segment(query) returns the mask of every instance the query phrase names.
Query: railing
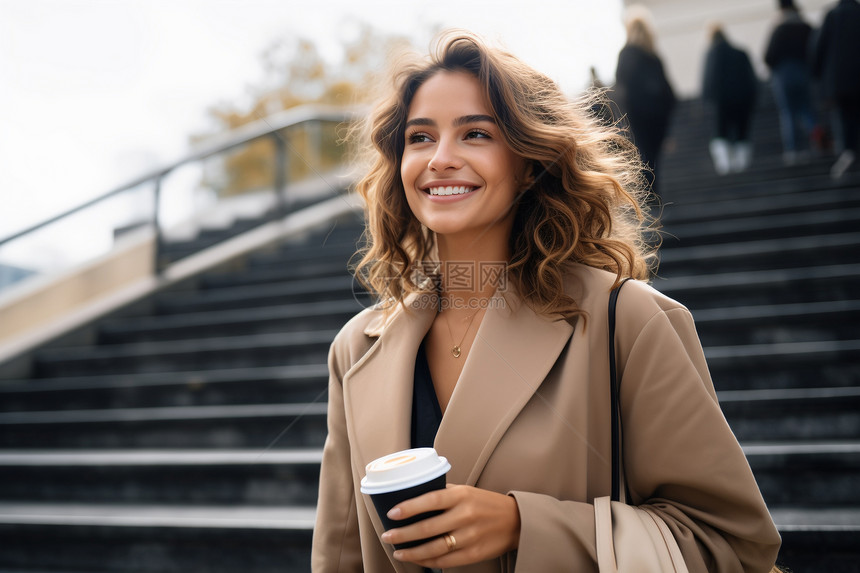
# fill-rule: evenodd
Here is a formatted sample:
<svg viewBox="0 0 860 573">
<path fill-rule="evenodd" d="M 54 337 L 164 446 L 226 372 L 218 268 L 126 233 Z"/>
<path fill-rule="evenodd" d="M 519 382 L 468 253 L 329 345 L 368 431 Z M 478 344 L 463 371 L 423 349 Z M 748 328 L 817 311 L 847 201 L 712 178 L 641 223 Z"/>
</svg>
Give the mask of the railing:
<svg viewBox="0 0 860 573">
<path fill-rule="evenodd" d="M 168 232 L 194 219 L 194 215 L 202 211 L 216 212 L 216 203 L 255 195 L 263 198 L 272 216 L 284 216 L 295 203 L 287 191 L 288 184 L 306 172 L 320 173 L 340 162 L 342 151 L 336 142 L 338 126 L 357 117 L 358 111 L 324 106 L 309 105 L 294 108 L 252 123 L 216 138 L 175 162 L 157 169 L 76 207 L 0 240 L 0 290 L 29 276 L 53 273 L 103 255 L 140 228 L 149 228 L 155 235 L 155 268 L 157 273 L 166 266 L 162 256 Z M 246 181 L 230 181 L 229 173 L 235 174 L 241 167 L 230 164 L 248 162 L 246 169 L 252 176 L 243 176 Z M 306 143 L 301 150 L 298 140 L 303 138 Z M 324 130 L 331 136 L 325 142 Z M 255 153 L 247 153 L 252 145 Z"/>
</svg>

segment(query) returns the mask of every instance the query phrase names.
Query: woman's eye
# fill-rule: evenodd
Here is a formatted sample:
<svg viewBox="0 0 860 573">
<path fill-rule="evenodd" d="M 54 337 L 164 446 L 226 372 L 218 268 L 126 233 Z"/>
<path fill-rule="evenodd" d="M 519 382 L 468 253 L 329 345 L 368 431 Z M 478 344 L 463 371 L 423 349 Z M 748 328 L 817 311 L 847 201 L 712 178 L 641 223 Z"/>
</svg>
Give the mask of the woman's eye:
<svg viewBox="0 0 860 573">
<path fill-rule="evenodd" d="M 466 135 L 466 139 L 490 138 L 490 134 L 488 132 L 478 129 L 474 129 L 469 131 Z"/>
<path fill-rule="evenodd" d="M 407 142 L 411 144 L 416 143 L 421 143 L 430 141 L 430 137 L 426 133 L 419 132 L 415 133 L 407 135 Z"/>
</svg>

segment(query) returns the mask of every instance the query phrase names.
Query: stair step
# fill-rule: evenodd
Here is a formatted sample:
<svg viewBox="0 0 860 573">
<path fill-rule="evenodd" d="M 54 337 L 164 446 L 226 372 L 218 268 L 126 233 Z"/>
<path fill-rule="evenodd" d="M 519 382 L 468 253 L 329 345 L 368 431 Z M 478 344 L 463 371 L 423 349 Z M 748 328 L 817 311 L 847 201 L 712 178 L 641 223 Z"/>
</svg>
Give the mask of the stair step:
<svg viewBox="0 0 860 573">
<path fill-rule="evenodd" d="M 860 436 L 860 387 L 847 387 L 720 391 L 718 395 L 723 412 L 738 440 L 770 440 L 775 441 L 798 440 L 850 440 Z"/>
<path fill-rule="evenodd" d="M 856 488 L 860 480 L 860 441 L 830 442 L 743 443 L 743 448 L 766 502 L 770 509 L 805 505 L 822 508 L 829 506 L 838 507 L 853 504 L 857 499 Z"/>
<path fill-rule="evenodd" d="M 314 507 L 316 503 L 322 449 L 308 450 L 156 450 L 0 451 L 0 469 L 5 477 L 0 483 L 0 500 L 14 501 L 97 503 L 135 503 L 174 504 L 178 507 L 219 504 L 278 505 Z"/>
<path fill-rule="evenodd" d="M 741 306 L 821 302 L 856 298 L 856 285 L 860 279 L 860 264 L 838 264 L 801 268 L 782 268 L 733 272 L 721 271 L 710 274 L 681 274 L 665 274 L 666 278 L 657 278 L 652 282 L 655 288 L 697 311 L 716 306 L 736 305 Z"/>
<path fill-rule="evenodd" d="M 179 240 L 167 240 L 163 246 L 163 253 L 174 260 L 188 255 L 258 227 L 280 217 L 277 213 L 269 212 L 257 217 L 246 219 L 239 219 L 227 228 L 220 228 L 202 229 L 195 238 Z M 294 249 L 325 247 L 339 247 L 354 243 L 362 229 L 357 220 L 347 222 L 337 222 L 325 228 L 314 230 L 305 237 L 289 239 L 285 244 Z"/>
<path fill-rule="evenodd" d="M 243 448 L 321 448 L 327 434 L 325 402 L 307 403 L 115 409 L 11 412 L 0 413 L 0 448 L 21 450 L 37 448 L 68 449 L 114 449 L 118 448 L 181 449 L 208 448 L 232 449 Z M 324 399 L 325 390 L 318 397 Z"/>
<path fill-rule="evenodd" d="M 660 181 L 666 191 L 668 200 L 682 200 L 686 197 L 699 197 L 710 196 L 714 197 L 737 196 L 746 190 L 753 196 L 789 191 L 803 192 L 817 187 L 832 188 L 852 186 L 853 181 L 847 177 L 834 182 L 828 175 L 832 159 L 826 158 L 792 166 L 786 166 L 774 157 L 765 163 L 760 160 L 755 166 L 740 176 L 724 178 L 713 176 L 713 168 L 709 160 L 702 157 L 703 161 L 697 166 L 679 171 L 675 175 L 666 177 Z M 703 177 L 703 173 L 710 175 Z"/>
<path fill-rule="evenodd" d="M 860 207 L 860 196 L 849 189 L 823 189 L 821 190 L 809 190 L 799 193 L 787 193 L 754 197 L 744 197 L 721 199 L 707 197 L 700 201 L 689 199 L 666 205 L 661 220 L 670 232 L 673 226 L 687 224 L 699 221 L 716 221 L 731 218 L 745 217 L 758 220 L 765 221 L 771 216 L 809 211 Z"/>
<path fill-rule="evenodd" d="M 708 177 L 699 177 L 698 181 L 690 180 L 679 184 L 678 188 L 672 188 L 668 185 L 664 186 L 663 202 L 666 213 L 671 213 L 677 208 L 689 205 L 698 205 L 722 201 L 736 201 L 742 204 L 748 200 L 772 198 L 776 204 L 779 198 L 792 194 L 804 195 L 811 193 L 830 191 L 853 192 L 860 182 L 847 176 L 835 181 L 827 175 L 812 175 L 796 174 L 787 169 L 767 182 L 748 180 L 744 177 L 728 182 Z"/>
<path fill-rule="evenodd" d="M 366 298 L 362 290 L 351 276 L 291 281 L 287 282 L 214 289 L 198 292 L 175 292 L 158 295 L 155 300 L 158 313 L 188 312 L 269 306 L 285 304 L 334 300 L 341 300 L 355 296 L 360 302 Z"/>
<path fill-rule="evenodd" d="M 287 245 L 278 249 L 253 253 L 249 256 L 246 262 L 246 270 L 253 272 L 268 272 L 293 269 L 303 273 L 317 268 L 326 274 L 337 271 L 347 273 L 348 262 L 358 249 L 354 243 L 343 244 L 322 246 L 292 245 Z M 213 277 L 217 278 L 218 274 L 212 273 Z"/>
<path fill-rule="evenodd" d="M 296 507 L 236 507 L 232 506 L 210 507 L 187 507 L 144 505 L 127 505 L 0 503 L 0 523 L 15 524 L 87 525 L 92 526 L 127 527 L 249 529 L 306 530 L 312 529 L 316 512 L 314 508 Z"/>
<path fill-rule="evenodd" d="M 214 573 L 309 571 L 313 510 L 304 508 L 240 507 L 185 508 L 138 506 L 77 506 L 16 504 L 3 507 L 7 523 L 0 522 L 0 537 L 5 541 L 0 555 L 0 570 L 63 571 L 73 565 L 76 571 L 146 572 L 167 571 L 204 571 Z"/>
<path fill-rule="evenodd" d="M 258 334 L 319 329 L 338 329 L 363 308 L 353 299 L 322 302 L 190 313 L 114 319 L 106 321 L 100 326 L 100 341 L 106 344 L 171 340 L 181 340 L 192 335 L 203 338 L 236 335 Z"/>
<path fill-rule="evenodd" d="M 756 271 L 782 268 L 786 266 L 799 267 L 803 266 L 812 267 L 837 263 L 860 263 L 860 249 L 856 249 L 860 241 L 860 232 L 746 241 L 701 246 L 666 248 L 660 251 L 660 266 L 662 274 L 669 274 L 670 270 L 675 273 L 695 271 L 705 274 L 717 272 L 736 271 Z"/>
<path fill-rule="evenodd" d="M 709 346 L 788 342 L 806 342 L 810 341 L 860 339 L 860 300 L 842 300 L 804 303 L 728 307 L 694 310 L 693 314 L 702 345 Z"/>
<path fill-rule="evenodd" d="M 258 265 L 251 266 L 241 272 L 221 273 L 212 273 L 202 276 L 199 283 L 202 289 L 209 289 L 249 285 L 274 282 L 285 282 L 291 280 L 328 277 L 333 276 L 344 276 L 349 274 L 345 258 L 337 257 L 330 261 L 324 260 L 310 260 L 299 263 L 285 264 L 279 262 L 268 265 Z"/>
<path fill-rule="evenodd" d="M 316 404 L 265 404 L 259 405 L 144 408 L 50 411 L 8 412 L 0 413 L 0 426 L 40 424 L 108 422 L 165 421 L 195 419 L 264 417 L 262 416 L 294 416 L 308 414 L 325 414 L 326 405 L 322 403 Z"/>
<path fill-rule="evenodd" d="M 846 341 L 829 341 L 790 343 L 779 343 L 733 346 L 705 347 L 705 353 L 715 387 L 719 390 L 766 389 L 832 387 L 854 387 L 860 379 L 860 361 L 858 357 L 858 340 Z"/>
<path fill-rule="evenodd" d="M 304 244 L 298 245 L 288 243 L 276 250 L 253 253 L 248 258 L 248 267 L 255 269 L 261 268 L 288 267 L 322 260 L 329 261 L 342 261 L 345 270 L 347 261 L 354 255 L 358 248 L 354 242 L 335 244 L 324 244 L 320 241 L 319 243 Z"/>
<path fill-rule="evenodd" d="M 275 450 L 259 451 L 237 450 L 98 450 L 80 451 L 58 450 L 0 451 L 0 467 L 49 467 L 53 466 L 89 468 L 102 466 L 151 467 L 176 466 L 174 467 L 249 465 L 284 465 L 288 464 L 319 465 L 322 460 L 322 449 L 306 449 L 304 450 Z"/>
<path fill-rule="evenodd" d="M 777 508 L 771 511 L 772 516 L 781 532 L 835 532 L 860 533 L 860 507 L 811 509 L 799 508 Z"/>
<path fill-rule="evenodd" d="M 842 355 L 853 358 L 857 358 L 860 347 L 860 340 L 847 340 L 843 341 L 813 341 L 713 347 L 706 347 L 705 352 L 710 366 L 714 367 L 741 362 L 753 363 L 765 360 L 782 362 L 804 362 L 810 360 L 832 359 L 837 356 Z"/>
<path fill-rule="evenodd" d="M 301 402 L 313 401 L 327 387 L 328 369 L 324 363 L 317 364 L 155 373 L 143 373 L 17 380 L 4 381 L 0 386 L 0 411 L 57 410 L 78 410 L 112 408 L 248 404 L 290 401 Z"/>
<path fill-rule="evenodd" d="M 194 238 L 183 240 L 168 240 L 162 243 L 161 252 L 175 259 L 201 250 L 255 228 L 274 218 L 272 214 L 267 214 L 261 217 L 252 219 L 240 219 L 235 221 L 227 227 L 215 228 L 202 228 Z"/>
<path fill-rule="evenodd" d="M 753 217 L 704 221 L 682 224 L 675 223 L 663 236 L 663 250 L 675 245 L 680 246 L 708 245 L 720 242 L 752 240 L 779 239 L 818 234 L 823 235 L 849 232 L 860 228 L 860 209 L 839 209 L 811 211 L 774 215 L 765 218 Z"/>
<path fill-rule="evenodd" d="M 252 335 L 136 343 L 96 347 L 69 347 L 42 350 L 37 355 L 37 371 L 40 376 L 65 375 L 82 375 L 98 373 L 149 372 L 182 370 L 206 363 L 207 368 L 233 368 L 251 366 L 268 366 L 296 364 L 325 363 L 328 349 L 337 332 L 333 330 L 256 334 Z"/>
<path fill-rule="evenodd" d="M 782 539 L 778 563 L 794 571 L 856 571 L 860 560 L 860 548 L 856 542 L 860 533 L 860 507 L 855 505 L 839 508 L 771 508 L 771 514 L 779 529 Z"/>
</svg>

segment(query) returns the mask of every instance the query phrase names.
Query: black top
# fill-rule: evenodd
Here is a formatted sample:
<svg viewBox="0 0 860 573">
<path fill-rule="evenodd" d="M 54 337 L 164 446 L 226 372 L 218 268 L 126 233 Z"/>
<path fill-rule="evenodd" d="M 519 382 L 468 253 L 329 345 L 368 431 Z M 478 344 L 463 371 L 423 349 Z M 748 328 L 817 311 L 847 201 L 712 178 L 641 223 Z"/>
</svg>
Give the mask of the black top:
<svg viewBox="0 0 860 573">
<path fill-rule="evenodd" d="M 660 58 L 655 54 L 637 46 L 627 44 L 619 53 L 616 71 L 616 83 L 615 90 L 619 105 L 628 116 L 629 121 L 661 131 L 661 140 L 676 99 L 672 88 L 667 79 Z"/>
<path fill-rule="evenodd" d="M 711 101 L 722 107 L 747 108 L 752 108 L 754 101 L 757 84 L 757 80 L 748 56 L 745 52 L 731 45 L 725 40 L 719 40 L 712 43 L 706 57 L 703 91 L 702 95 L 706 100 Z"/>
<path fill-rule="evenodd" d="M 769 39 L 764 58 L 765 62 L 769 68 L 774 69 L 787 61 L 801 62 L 804 66 L 807 62 L 808 52 L 813 31 L 810 25 L 801 19 L 798 13 L 790 12 L 785 15 L 782 22 L 776 26 Z"/>
<path fill-rule="evenodd" d="M 436 434 L 442 419 L 442 411 L 434 388 L 423 341 L 417 352 L 415 367 L 412 408 L 411 443 L 411 448 L 424 447 L 433 447 Z"/>
<path fill-rule="evenodd" d="M 412 407 L 411 448 L 426 447 L 433 447 L 436 434 L 442 419 L 441 408 L 434 388 L 423 341 L 418 350 L 415 366 Z M 440 570 L 422 568 L 423 573 L 435 573 Z"/>
</svg>

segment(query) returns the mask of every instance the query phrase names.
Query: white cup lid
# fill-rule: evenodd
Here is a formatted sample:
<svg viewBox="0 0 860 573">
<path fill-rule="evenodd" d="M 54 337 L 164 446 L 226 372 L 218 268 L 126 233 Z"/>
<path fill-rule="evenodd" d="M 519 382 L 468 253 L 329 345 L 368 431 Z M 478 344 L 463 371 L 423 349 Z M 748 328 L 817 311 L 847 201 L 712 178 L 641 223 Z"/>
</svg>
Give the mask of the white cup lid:
<svg viewBox="0 0 860 573">
<path fill-rule="evenodd" d="M 438 455 L 434 448 L 416 448 L 393 453 L 370 462 L 366 467 L 366 475 L 361 481 L 361 492 L 370 495 L 410 488 L 432 480 L 448 472 L 451 467 L 446 458 Z"/>
</svg>

